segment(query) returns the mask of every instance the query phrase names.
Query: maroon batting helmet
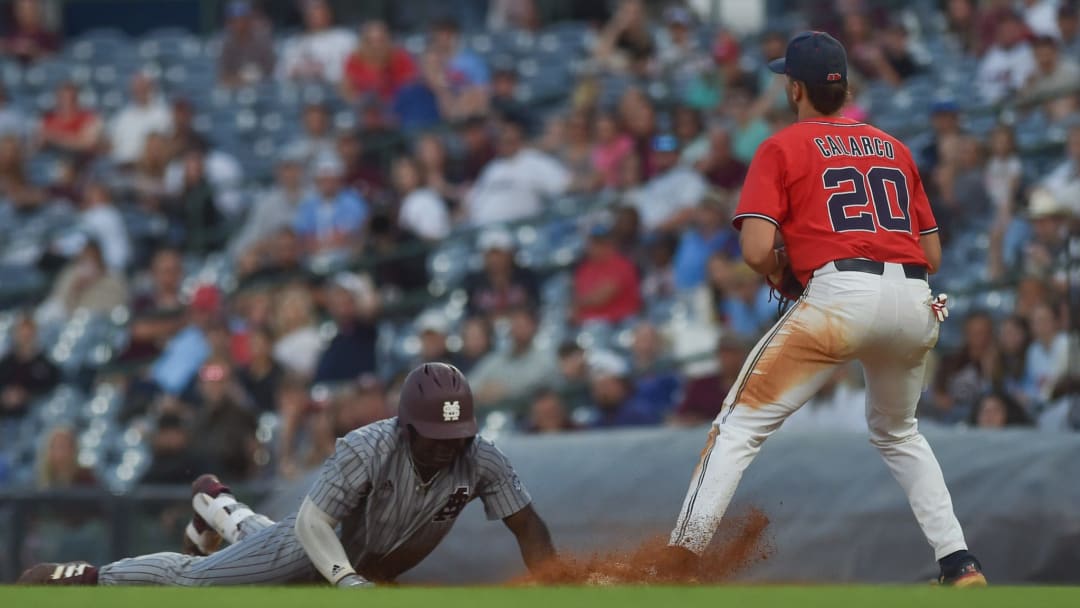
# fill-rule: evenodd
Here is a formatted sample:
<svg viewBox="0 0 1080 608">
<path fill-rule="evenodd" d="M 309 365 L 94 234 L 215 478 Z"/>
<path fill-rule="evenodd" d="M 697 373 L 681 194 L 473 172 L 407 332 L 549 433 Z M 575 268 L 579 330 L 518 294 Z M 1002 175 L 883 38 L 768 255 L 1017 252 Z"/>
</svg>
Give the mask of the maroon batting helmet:
<svg viewBox="0 0 1080 608">
<path fill-rule="evenodd" d="M 473 396 L 467 381 L 462 372 L 455 367 L 445 363 L 426 363 L 412 370 L 405 379 L 400 395 L 398 416 L 399 422 L 403 427 L 412 426 L 420 435 L 432 439 L 454 439 L 475 437 L 479 428 L 474 414 Z"/>
</svg>

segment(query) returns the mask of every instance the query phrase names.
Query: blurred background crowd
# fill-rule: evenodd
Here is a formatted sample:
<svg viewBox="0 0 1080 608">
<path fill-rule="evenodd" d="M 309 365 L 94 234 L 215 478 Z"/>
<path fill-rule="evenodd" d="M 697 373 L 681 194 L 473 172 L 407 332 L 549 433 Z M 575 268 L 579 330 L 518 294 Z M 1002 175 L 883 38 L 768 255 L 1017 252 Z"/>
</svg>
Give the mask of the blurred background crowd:
<svg viewBox="0 0 1080 608">
<path fill-rule="evenodd" d="M 1076 3 L 1064 0 L 729 2 L 466 0 L 457 3 L 211 2 L 210 29 L 169 27 L 134 31 L 78 25 L 79 2 L 7 2 L 0 70 L 0 485 L 50 487 L 184 483 L 208 469 L 231 481 L 298 476 L 331 454 L 336 436 L 394 414 L 399 382 L 412 365 L 435 360 L 457 364 L 471 379 L 485 433 L 552 433 L 643 425 L 703 425 L 715 416 L 749 349 L 779 314 L 767 287 L 743 262 L 729 221 L 749 162 L 761 141 L 793 121 L 780 80 L 764 67 L 799 29 L 823 29 L 845 42 L 852 69 L 852 100 L 843 113 L 895 133 L 913 150 L 942 231 L 945 259 L 932 287 L 949 293 L 953 308 L 928 373 L 919 416 L 928 424 L 997 429 L 1020 424 L 1063 433 L 1080 429 L 1080 370 L 1077 365 L 1080 281 L 1080 25 Z M 785 425 L 806 430 L 859 430 L 865 428 L 861 372 L 842 367 L 825 389 Z"/>
</svg>

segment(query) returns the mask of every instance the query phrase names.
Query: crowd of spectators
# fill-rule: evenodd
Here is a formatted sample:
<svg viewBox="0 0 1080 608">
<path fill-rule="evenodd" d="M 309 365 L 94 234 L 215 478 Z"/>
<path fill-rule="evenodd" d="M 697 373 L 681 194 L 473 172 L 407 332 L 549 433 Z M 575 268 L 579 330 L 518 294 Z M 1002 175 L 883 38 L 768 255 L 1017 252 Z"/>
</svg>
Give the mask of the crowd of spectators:
<svg viewBox="0 0 1080 608">
<path fill-rule="evenodd" d="M 219 87 L 238 89 L 266 80 L 331 84 L 358 116 L 354 127 L 339 129 L 325 103 L 306 104 L 295 117 L 303 131 L 277 158 L 271 180 L 252 191 L 239 159 L 215 146 L 215 134 L 198 129 L 190 99 L 166 97 L 149 73 L 131 73 L 129 101 L 111 116 L 81 103 L 77 85 L 65 82 L 56 90 L 54 107 L 38 116 L 23 115 L 0 90 L 0 202 L 22 218 L 63 206 L 78 218 L 79 232 L 52 243 L 36 265 L 55 277 L 44 301 L 19 313 L 0 367 L 0 419 L 18 420 L 63 379 L 39 345 L 37 328 L 61 323 L 80 309 L 105 316 L 127 309 L 123 371 L 99 375 L 124 389 L 123 421 L 144 425 L 152 454 L 146 482 L 180 482 L 205 466 L 232 480 L 303 473 L 331 452 L 335 436 L 393 414 L 400 380 L 411 365 L 439 359 L 458 365 L 470 378 L 481 417 L 499 411 L 500 429 L 539 433 L 636 425 L 691 425 L 712 420 L 754 342 L 777 319 L 767 286 L 740 260 L 738 239 L 729 222 L 746 169 L 759 143 L 792 121 L 780 80 L 763 66 L 781 55 L 790 32 L 771 30 L 754 39 L 720 28 L 707 42 L 698 34 L 696 14 L 678 4 L 659 11 L 639 0 L 623 0 L 595 29 L 586 68 L 558 110 L 542 112 L 515 97 L 516 67 L 488 64 L 468 48 L 452 19 L 431 24 L 422 53 L 410 53 L 378 19 L 354 28 L 338 22 L 326 1 L 303 1 L 303 29 L 277 46 L 272 25 L 251 2 L 228 2 L 218 73 Z M 963 327 L 962 345 L 938 352 L 919 414 L 931 421 L 980 427 L 1031 425 L 1060 430 L 1080 428 L 1075 326 L 1076 269 L 1069 267 L 1069 235 L 1080 215 L 1080 46 L 1075 5 L 1067 2 L 988 3 L 944 2 L 940 36 L 978 64 L 974 93 L 989 105 L 1009 100 L 1067 134 L 1064 150 L 1044 172 L 1026 165 L 1009 121 L 986 133 L 970 130 L 958 97 L 917 100 L 931 107 L 931 128 L 908 136 L 947 244 L 989 234 L 985 255 L 974 267 L 942 269 L 990 282 L 1015 284 L 1015 303 L 948 320 Z M 844 113 L 873 122 L 875 109 L 860 92 L 874 85 L 896 87 L 934 69 L 922 41 L 937 34 L 880 11 L 840 10 L 860 3 L 842 2 L 812 15 L 809 24 L 833 32 L 847 45 L 856 93 Z M 522 263 L 517 223 L 546 216 L 553 199 L 567 195 L 611 201 L 605 212 L 575 224 L 584 243 L 570 268 L 553 272 Z M 439 307 L 402 308 L 403 296 L 428 290 L 427 248 L 467 232 L 483 263 L 463 278 L 464 316 L 454 318 Z M 789 425 L 804 428 L 861 429 L 864 395 L 857 367 L 844 366 Z M 58 37 L 40 25 L 39 2 L 15 1 L 17 27 L 2 38 L 5 51 L 28 65 L 60 48 Z M 44 439 L 39 483 L 93 483 L 92 472 L 78 468 L 75 431 L 60 426 Z M 378 357 L 384 322 L 413 319 L 410 358 L 389 368 Z M 225 259 L 234 283 L 207 282 L 192 273 L 208 258 Z M 28 158 L 44 152 L 56 156 L 56 168 L 44 182 L 29 178 Z M 493 3 L 504 19 L 536 21 L 531 2 Z M 631 84 L 610 103 L 603 102 L 597 84 L 614 75 Z M 545 286 L 562 278 L 570 284 L 563 302 L 547 301 Z M 363 269 L 320 275 L 313 268 L 358 260 Z M 652 314 L 674 301 L 685 304 L 686 315 L 675 320 Z M 658 103 L 648 84 L 670 82 L 673 97 Z M 130 234 L 132 213 L 161 229 Z M 265 415 L 274 419 L 272 444 L 260 437 Z M 584 337 L 618 335 L 599 346 Z"/>
</svg>

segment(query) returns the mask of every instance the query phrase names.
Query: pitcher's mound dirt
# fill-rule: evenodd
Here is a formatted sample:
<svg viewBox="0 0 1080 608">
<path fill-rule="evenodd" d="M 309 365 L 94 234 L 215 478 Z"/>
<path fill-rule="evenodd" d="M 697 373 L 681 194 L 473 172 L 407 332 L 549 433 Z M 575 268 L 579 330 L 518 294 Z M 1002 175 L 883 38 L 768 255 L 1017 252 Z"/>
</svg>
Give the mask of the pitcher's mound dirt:
<svg viewBox="0 0 1080 608">
<path fill-rule="evenodd" d="M 666 551 L 667 537 L 653 537 L 633 549 L 600 553 L 585 557 L 563 554 L 559 561 L 546 564 L 528 575 L 512 581 L 513 585 L 703 584 L 725 581 L 754 564 L 768 558 L 774 549 L 767 536 L 768 517 L 758 509 L 751 509 L 745 514 L 725 517 L 710 547 L 695 565 L 688 566 L 678 555 Z"/>
</svg>

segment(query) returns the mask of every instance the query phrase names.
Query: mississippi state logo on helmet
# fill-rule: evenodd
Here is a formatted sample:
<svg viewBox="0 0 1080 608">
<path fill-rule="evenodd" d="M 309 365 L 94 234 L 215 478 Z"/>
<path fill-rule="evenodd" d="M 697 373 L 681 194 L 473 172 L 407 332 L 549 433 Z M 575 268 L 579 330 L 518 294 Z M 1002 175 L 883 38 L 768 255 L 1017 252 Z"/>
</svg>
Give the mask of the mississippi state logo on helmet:
<svg viewBox="0 0 1080 608">
<path fill-rule="evenodd" d="M 464 375 L 454 366 L 444 363 L 426 363 L 412 370 L 404 381 L 399 402 L 398 421 L 404 427 L 411 426 L 422 436 L 433 439 L 447 439 L 470 438 L 477 434 L 478 426 L 475 418 L 472 392 Z"/>
</svg>

